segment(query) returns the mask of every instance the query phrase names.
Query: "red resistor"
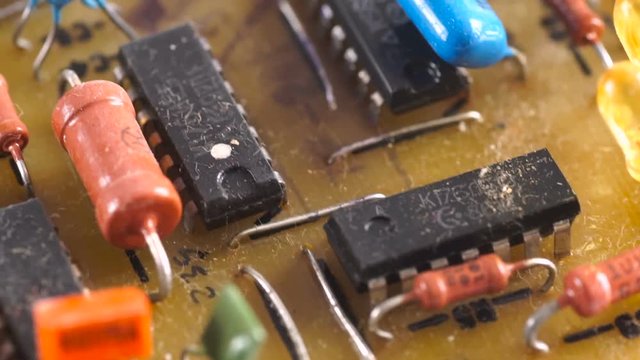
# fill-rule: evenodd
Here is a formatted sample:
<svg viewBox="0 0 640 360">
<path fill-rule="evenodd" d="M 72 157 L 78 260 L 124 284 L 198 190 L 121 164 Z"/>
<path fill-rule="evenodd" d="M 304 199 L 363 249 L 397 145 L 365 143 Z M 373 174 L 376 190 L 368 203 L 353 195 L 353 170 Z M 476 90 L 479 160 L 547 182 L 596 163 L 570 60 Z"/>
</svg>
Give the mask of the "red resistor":
<svg viewBox="0 0 640 360">
<path fill-rule="evenodd" d="M 636 293 L 640 292 L 640 247 L 595 265 L 591 264 L 576 267 L 565 276 L 564 281 L 565 290 L 558 300 L 561 306 L 570 306 L 580 315 L 586 317 L 596 315 L 615 302 Z"/>
<path fill-rule="evenodd" d="M 29 133 L 27 127 L 20 119 L 17 113 L 14 105 L 9 93 L 8 85 L 4 77 L 0 74 L 0 155 L 11 155 L 15 162 L 20 176 L 22 184 L 26 187 L 30 195 L 33 195 L 30 177 L 26 165 L 24 161 L 22 152 L 29 142 Z"/>
<path fill-rule="evenodd" d="M 5 78 L 0 74 L 0 150 L 5 156 L 11 153 L 10 146 L 17 145 L 21 150 L 25 148 L 29 140 L 29 133 L 27 127 L 20 119 L 17 113 L 9 93 L 8 85 Z"/>
<path fill-rule="evenodd" d="M 541 290 L 546 291 L 554 282 L 556 270 L 555 265 L 547 259 L 533 258 L 510 264 L 503 261 L 496 254 L 489 254 L 463 264 L 442 269 L 424 272 L 418 275 L 413 282 L 413 287 L 411 291 L 388 299 L 381 303 L 372 310 L 369 320 L 369 329 L 382 337 L 390 339 L 392 335 L 388 332 L 381 330 L 377 324 L 384 315 L 398 306 L 411 302 L 419 302 L 422 308 L 429 310 L 440 309 L 450 304 L 479 295 L 495 293 L 506 289 L 512 274 L 519 270 L 536 266 L 542 266 L 548 269 L 550 275 Z"/>
<path fill-rule="evenodd" d="M 557 13 L 568 29 L 572 40 L 578 45 L 591 45 L 600 41 L 605 29 L 605 24 L 601 18 L 589 7 L 585 0 L 544 0 L 546 4 L 550 6 Z"/>
<path fill-rule="evenodd" d="M 160 291 L 151 295 L 153 301 L 163 300 L 171 291 L 172 273 L 170 262 L 159 238 L 172 233 L 181 218 L 182 208 L 181 200 L 171 181 L 163 174 L 150 149 L 136 121 L 134 107 L 125 90 L 116 84 L 108 81 L 93 81 L 82 84 L 74 72 L 65 69 L 63 76 L 72 87 L 58 102 L 52 116 L 52 123 L 56 136 L 69 155 L 94 205 L 98 224 L 105 238 L 114 245 L 126 249 L 140 248 L 147 245 L 154 259 L 160 278 Z"/>
<path fill-rule="evenodd" d="M 556 300 L 546 304 L 537 311 L 529 318 L 525 327 L 525 335 L 528 344 L 535 349 L 546 352 L 550 349 L 546 344 L 537 339 L 537 330 L 543 322 L 556 312 L 564 307 L 568 306 L 581 316 L 588 317 L 598 314 L 615 302 L 640 292 L 640 248 L 636 248 L 618 256 L 597 264 L 588 264 L 576 267 L 567 274 L 564 279 L 564 290 L 561 296 Z"/>
<path fill-rule="evenodd" d="M 171 182 L 163 174 L 136 121 L 134 107 L 125 90 L 116 84 L 108 81 L 92 81 L 74 86 L 59 100 L 53 113 L 53 126 L 56 136 L 67 151 L 94 204 L 98 223 L 105 238 L 116 246 L 128 249 L 145 247 L 143 229 L 156 229 L 159 236 L 165 236 L 172 232 L 180 220 L 182 209 L 181 200 Z"/>
</svg>

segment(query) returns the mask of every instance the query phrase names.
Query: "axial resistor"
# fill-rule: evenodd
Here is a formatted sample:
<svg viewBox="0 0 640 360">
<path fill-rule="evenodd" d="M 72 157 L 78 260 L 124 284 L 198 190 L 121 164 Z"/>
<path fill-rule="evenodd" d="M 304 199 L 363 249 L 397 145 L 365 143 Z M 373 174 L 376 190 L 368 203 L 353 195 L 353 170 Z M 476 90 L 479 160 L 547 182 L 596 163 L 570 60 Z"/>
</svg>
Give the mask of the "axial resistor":
<svg viewBox="0 0 640 360">
<path fill-rule="evenodd" d="M 596 315 L 615 302 L 634 294 L 640 292 L 640 248 L 636 248 L 620 255 L 597 264 L 588 264 L 576 267 L 567 274 L 564 279 L 564 291 L 558 299 L 546 304 L 536 311 L 527 321 L 525 328 L 525 335 L 528 345 L 537 350 L 546 352 L 550 349 L 547 344 L 537 339 L 537 331 L 541 324 L 556 312 L 565 307 L 571 307 L 575 312 L 584 317 Z"/>
<path fill-rule="evenodd" d="M 572 39 L 576 45 L 589 45 L 600 41 L 606 27 L 604 21 L 593 11 L 585 0 L 544 0 L 558 15 L 566 26 Z"/>
<path fill-rule="evenodd" d="M 394 338 L 392 334 L 379 328 L 378 323 L 383 316 L 392 310 L 402 305 L 413 302 L 418 302 L 423 309 L 428 310 L 440 309 L 450 304 L 479 295 L 495 293 L 506 289 L 511 275 L 520 270 L 536 266 L 541 266 L 547 268 L 549 274 L 545 283 L 539 290 L 547 291 L 554 282 L 556 271 L 555 265 L 547 259 L 539 258 L 532 258 L 514 263 L 506 263 L 498 256 L 494 254 L 489 254 L 456 266 L 448 267 L 443 269 L 424 272 L 416 276 L 411 291 L 389 298 L 378 305 L 371 311 L 369 319 L 369 330 L 384 338 L 390 339 Z"/>
<path fill-rule="evenodd" d="M 20 175 L 22 184 L 27 188 L 30 194 L 32 193 L 30 179 L 22 154 L 29 141 L 29 133 L 27 127 L 21 120 L 18 115 L 9 93 L 9 87 L 4 77 L 0 74 L 0 156 L 5 156 L 10 155 L 16 164 Z"/>
<path fill-rule="evenodd" d="M 574 43 L 579 46 L 590 45 L 594 46 L 605 68 L 612 67 L 612 62 L 611 57 L 602 43 L 601 39 L 606 26 L 603 20 L 593 11 L 585 0 L 544 0 L 546 4 L 554 10 L 566 26 Z"/>
<path fill-rule="evenodd" d="M 163 174 L 136 121 L 134 107 L 125 90 L 115 83 L 107 81 L 92 81 L 82 84 L 73 71 L 65 70 L 62 75 L 72 87 L 58 102 L 52 116 L 52 124 L 58 140 L 67 151 L 82 181 L 95 208 L 97 222 L 105 238 L 114 245 L 126 249 L 134 249 L 148 246 L 153 256 L 161 276 L 161 292 L 154 300 L 159 300 L 167 295 L 171 286 L 171 267 L 159 239 L 173 232 L 181 218 L 182 210 L 181 200 L 171 181 Z"/>
<path fill-rule="evenodd" d="M 597 101 L 600 112 L 610 129 L 622 150 L 626 160 L 626 166 L 629 173 L 635 180 L 640 181 L 640 64 L 636 65 L 628 61 L 616 63 L 613 67 L 602 74 L 598 84 Z"/>
<path fill-rule="evenodd" d="M 616 0 L 613 13 L 613 17 L 616 31 L 619 38 L 630 60 L 640 65 L 640 0 Z"/>
</svg>

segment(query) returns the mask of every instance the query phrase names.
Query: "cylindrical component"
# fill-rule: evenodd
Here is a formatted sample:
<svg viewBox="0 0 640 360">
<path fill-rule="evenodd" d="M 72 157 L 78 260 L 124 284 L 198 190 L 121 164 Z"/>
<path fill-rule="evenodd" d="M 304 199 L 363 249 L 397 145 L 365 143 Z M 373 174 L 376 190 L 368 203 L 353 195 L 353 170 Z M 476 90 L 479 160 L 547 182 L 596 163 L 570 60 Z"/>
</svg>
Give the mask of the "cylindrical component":
<svg viewBox="0 0 640 360">
<path fill-rule="evenodd" d="M 23 150 L 26 146 L 29 139 L 29 135 L 27 127 L 19 118 L 9 93 L 8 85 L 4 77 L 0 74 L 0 154 L 5 155 L 9 155 L 11 146 L 17 144 Z"/>
<path fill-rule="evenodd" d="M 373 308 L 369 316 L 369 330 L 386 339 L 392 339 L 393 335 L 389 332 L 381 329 L 378 324 L 383 316 L 398 307 L 411 302 L 418 301 L 425 310 L 433 310 L 442 308 L 452 303 L 472 297 L 501 291 L 506 289 L 510 276 L 517 271 L 534 267 L 545 267 L 548 273 L 547 279 L 538 291 L 545 292 L 552 286 L 557 272 L 555 265 L 549 259 L 539 258 L 531 258 L 514 263 L 508 264 L 504 262 L 496 254 L 488 254 L 463 264 L 443 269 L 422 273 L 415 278 L 412 291 L 388 298 Z"/>
<path fill-rule="evenodd" d="M 564 277 L 564 292 L 558 301 L 561 306 L 570 305 L 580 316 L 593 316 L 604 310 L 613 303 L 636 293 L 640 292 L 640 248 L 636 248 L 596 265 L 590 264 L 576 267 Z"/>
<path fill-rule="evenodd" d="M 602 35 L 605 29 L 605 25 L 602 19 L 593 11 L 585 0 L 545 0 L 545 3 L 549 5 L 558 15 L 567 27 L 573 41 L 578 45 L 591 45 L 600 41 Z"/>
<path fill-rule="evenodd" d="M 433 49 L 443 60 L 456 66 L 475 68 L 487 67 L 515 54 L 508 44 L 506 31 L 500 19 L 486 0 L 397 0 L 399 4 Z"/>
<path fill-rule="evenodd" d="M 52 116 L 53 129 L 59 141 L 69 154 L 83 182 L 94 205 L 98 223 L 105 238 L 115 245 L 124 248 L 138 248 L 146 245 L 142 229 L 156 231 L 160 237 L 171 233 L 180 220 L 182 209 L 181 200 L 171 182 L 163 175 L 136 122 L 134 108 L 125 90 L 116 84 L 108 81 L 92 81 L 77 85 L 68 91 L 58 102 Z"/>
<path fill-rule="evenodd" d="M 603 74 L 599 81 L 597 96 L 597 101 L 600 112 L 615 137 L 625 156 L 627 169 L 630 175 L 635 179 L 640 182 L 640 100 L 640 65 L 636 65 L 628 61 L 617 63 Z"/>
<path fill-rule="evenodd" d="M 39 359 L 46 360 L 117 359 L 148 359 L 151 355 L 153 346 L 152 337 L 152 311 L 148 296 L 140 289 L 132 287 L 101 290 L 89 293 L 57 297 L 39 300 L 33 305 L 33 316 Z"/>
<path fill-rule="evenodd" d="M 626 51 L 627 54 L 631 61 L 640 64 L 640 1 L 636 0 L 616 0 L 613 14 L 614 22 L 617 34 Z"/>
<path fill-rule="evenodd" d="M 440 270 L 424 272 L 416 277 L 412 290 L 407 296 L 412 297 L 421 302 L 422 307 L 429 310 L 442 308 L 452 303 L 478 295 L 498 292 L 503 290 L 507 287 L 514 265 L 504 263 L 496 254 L 490 254 L 462 264 Z"/>
</svg>

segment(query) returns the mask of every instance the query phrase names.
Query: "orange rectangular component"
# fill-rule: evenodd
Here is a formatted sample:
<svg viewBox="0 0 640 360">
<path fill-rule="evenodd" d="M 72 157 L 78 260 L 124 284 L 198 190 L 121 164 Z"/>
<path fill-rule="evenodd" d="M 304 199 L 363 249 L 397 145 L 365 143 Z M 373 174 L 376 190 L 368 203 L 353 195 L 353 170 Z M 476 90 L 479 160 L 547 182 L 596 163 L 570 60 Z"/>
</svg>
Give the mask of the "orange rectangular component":
<svg viewBox="0 0 640 360">
<path fill-rule="evenodd" d="M 39 355 L 41 360 L 82 360 L 90 359 L 95 360 L 141 358 L 151 357 L 152 347 L 152 336 L 151 332 L 152 320 L 151 305 L 147 295 L 140 289 L 133 287 L 126 287 L 96 291 L 86 295 L 73 295 L 40 300 L 34 304 L 33 313 Z"/>
</svg>

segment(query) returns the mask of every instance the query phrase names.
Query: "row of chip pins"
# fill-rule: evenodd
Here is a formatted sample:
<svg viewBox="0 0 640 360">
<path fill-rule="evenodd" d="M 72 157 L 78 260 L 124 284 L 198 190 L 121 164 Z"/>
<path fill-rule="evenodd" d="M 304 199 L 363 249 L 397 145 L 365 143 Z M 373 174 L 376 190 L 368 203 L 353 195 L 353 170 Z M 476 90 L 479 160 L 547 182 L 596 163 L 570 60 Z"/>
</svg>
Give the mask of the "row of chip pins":
<svg viewBox="0 0 640 360">
<path fill-rule="evenodd" d="M 136 112 L 136 119 L 150 148 L 157 160 L 163 173 L 171 180 L 179 195 L 183 203 L 182 226 L 186 233 L 192 233 L 195 225 L 195 217 L 198 212 L 197 208 L 189 193 L 176 165 L 176 163 L 164 146 L 162 139 L 155 126 L 153 117 L 146 108 L 141 98 L 134 88 L 125 74 L 124 70 L 120 66 L 116 66 L 113 71 L 117 83 L 124 88 L 125 88 L 136 109 L 141 109 Z"/>
<path fill-rule="evenodd" d="M 132 98 L 137 112 L 138 123 L 142 127 L 144 135 L 159 163 L 162 170 L 172 181 L 179 193 L 184 204 L 183 221 L 183 227 L 187 233 L 191 233 L 195 225 L 195 217 L 204 206 L 188 184 L 188 180 L 183 179 L 184 171 L 180 171 L 180 155 L 176 153 L 174 144 L 166 130 L 160 135 L 160 131 L 164 125 L 161 120 L 161 116 L 154 107 L 142 93 L 138 94 L 136 85 L 131 77 L 122 66 L 127 66 L 121 63 L 114 71 L 116 78 L 125 87 Z M 227 159 L 233 152 L 234 147 L 240 146 L 239 140 L 232 138 L 224 142 L 215 142 L 209 145 L 206 150 L 213 159 Z M 238 100 L 231 84 L 222 78 L 224 88 L 219 90 L 227 93 L 232 99 L 238 114 L 248 124 L 246 110 Z M 257 132 L 252 126 L 247 125 L 248 132 L 258 146 L 257 148 L 269 167 L 273 166 L 272 158 L 260 138 Z M 208 42 L 200 36 L 196 36 L 196 46 L 210 56 L 211 48 Z M 211 57 L 210 62 L 214 71 L 223 77 L 223 69 L 219 61 Z M 273 174 L 283 193 L 286 187 L 285 182 L 280 173 L 274 170 Z M 283 196 L 283 200 L 272 209 L 267 209 L 267 213 L 277 212 L 286 202 L 286 196 Z M 165 33 L 171 33 L 175 31 L 186 31 L 184 26 Z M 208 115 L 202 122 L 208 123 L 214 120 Z M 139 40 L 144 41 L 149 38 Z"/>
<path fill-rule="evenodd" d="M 404 112 L 412 107 L 404 108 L 399 105 L 401 94 L 394 99 L 394 95 L 386 94 L 384 89 L 378 88 L 387 86 L 378 83 L 388 84 L 385 80 L 374 80 L 377 67 L 361 57 L 372 56 L 368 54 L 359 54 L 357 48 L 362 45 L 355 35 L 347 35 L 349 23 L 340 17 L 351 12 L 357 13 L 363 9 L 348 9 L 350 5 L 342 5 L 338 3 L 310 1 L 310 6 L 318 21 L 322 34 L 329 39 L 332 55 L 342 62 L 348 73 L 355 79 L 357 92 L 360 98 L 367 100 L 369 117 L 374 121 L 378 119 L 384 104 L 394 113 Z M 369 138 L 341 147 L 329 156 L 327 163 L 332 164 L 337 160 L 346 156 L 415 137 L 433 130 L 453 124 L 460 124 L 469 120 L 483 122 L 482 115 L 475 110 L 436 119 L 430 118 L 419 123 L 411 125 Z M 413 59 L 418 63 L 417 59 L 428 61 L 426 72 L 430 75 L 415 76 L 421 80 L 438 83 L 450 81 L 460 86 L 452 77 L 457 76 L 459 81 L 468 85 L 471 81 L 465 69 L 454 67 L 442 61 L 427 44 L 417 44 L 419 49 L 414 52 L 422 54 Z M 371 4 L 365 5 L 373 11 L 387 11 L 377 16 L 388 16 L 385 25 L 402 32 L 405 26 L 410 26 L 410 20 L 403 15 L 402 10 L 394 1 L 389 1 L 386 6 Z M 407 31 L 403 40 L 399 40 L 398 52 L 411 47 L 411 41 L 415 41 L 414 36 L 421 38 L 417 31 Z M 410 77 L 408 68 L 412 70 L 411 55 L 400 56 L 406 61 L 403 76 Z M 434 99 L 439 95 L 431 94 L 432 100 L 426 101 L 426 105 L 455 95 L 451 93 L 439 99 Z M 398 92 L 419 93 L 419 86 L 413 87 L 405 88 Z M 430 56 L 437 58 L 428 60 Z M 350 27 L 358 28 L 357 24 Z M 446 65 L 446 70 L 440 65 Z"/>
<path fill-rule="evenodd" d="M 342 61 L 348 73 L 355 76 L 357 83 L 356 87 L 361 98 L 368 100 L 368 107 L 369 115 L 371 119 L 377 120 L 380 115 L 381 109 L 384 104 L 384 98 L 379 92 L 372 89 L 370 82 L 371 79 L 368 73 L 359 63 L 359 57 L 354 48 L 348 45 L 347 39 L 344 30 L 340 25 L 336 23 L 333 9 L 326 3 L 321 3 L 316 10 L 323 35 L 329 37 L 331 45 L 331 54 Z"/>
<path fill-rule="evenodd" d="M 617 0 L 614 9 L 614 21 L 617 33 L 631 61 L 622 61 L 616 63 L 601 75 L 598 86 L 597 101 L 600 112 L 624 153 L 628 172 L 635 180 L 640 181 L 640 104 L 637 99 L 640 92 L 640 46 L 638 41 L 640 37 L 638 30 L 640 15 L 640 5 L 637 1 Z"/>
</svg>

